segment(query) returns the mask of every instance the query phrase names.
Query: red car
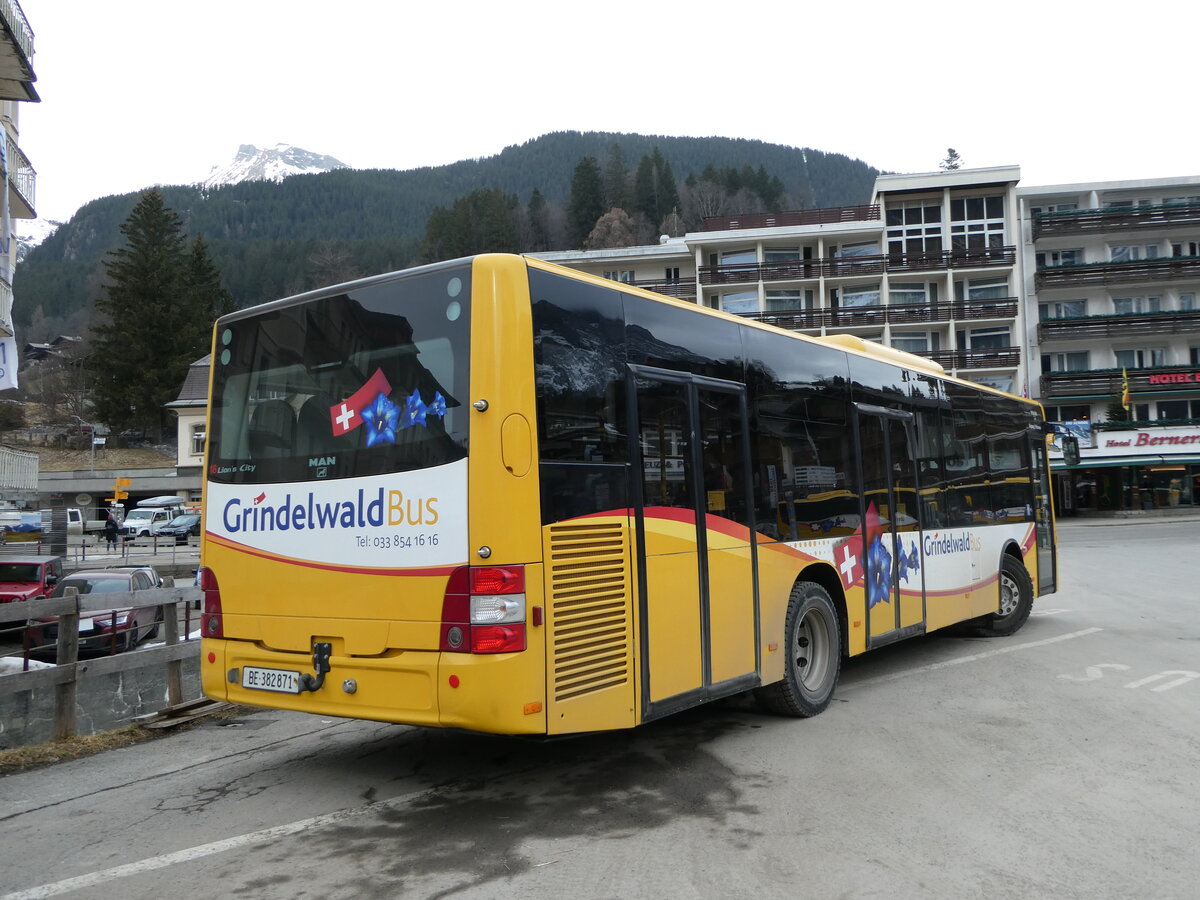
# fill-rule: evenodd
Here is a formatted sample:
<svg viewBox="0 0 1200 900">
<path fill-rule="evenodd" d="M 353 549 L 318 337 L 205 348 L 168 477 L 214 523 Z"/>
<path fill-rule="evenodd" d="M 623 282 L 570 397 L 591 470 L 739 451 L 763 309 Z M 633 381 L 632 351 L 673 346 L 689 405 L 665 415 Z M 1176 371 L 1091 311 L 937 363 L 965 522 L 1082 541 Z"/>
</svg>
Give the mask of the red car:
<svg viewBox="0 0 1200 900">
<path fill-rule="evenodd" d="M 149 605 L 124 608 L 84 611 L 79 616 L 80 651 L 118 652 L 134 649 L 140 643 L 157 635 L 162 617 L 162 606 Z M 152 590 L 163 586 L 163 580 L 151 566 L 138 566 L 74 572 L 59 580 L 50 597 L 62 597 L 67 588 L 75 588 L 82 595 Z M 58 637 L 58 619 L 39 620 L 35 627 L 41 632 L 31 636 L 36 645 L 51 653 Z"/>
<path fill-rule="evenodd" d="M 61 557 L 52 556 L 8 557 L 0 561 L 0 602 L 11 602 L 42 598 L 49 595 L 63 572 L 63 562 Z"/>
</svg>

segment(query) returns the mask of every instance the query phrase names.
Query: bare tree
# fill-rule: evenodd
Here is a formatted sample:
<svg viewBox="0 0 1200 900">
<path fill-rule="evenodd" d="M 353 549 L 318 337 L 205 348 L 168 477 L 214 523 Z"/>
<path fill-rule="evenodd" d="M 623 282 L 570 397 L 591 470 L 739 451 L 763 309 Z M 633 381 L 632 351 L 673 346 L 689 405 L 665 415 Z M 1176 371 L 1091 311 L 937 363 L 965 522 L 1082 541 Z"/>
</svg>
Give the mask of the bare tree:
<svg viewBox="0 0 1200 900">
<path fill-rule="evenodd" d="M 633 246 L 636 242 L 636 230 L 634 220 L 624 209 L 613 208 L 599 218 L 595 226 L 584 242 L 585 249 L 595 249 L 618 248 Z"/>
</svg>

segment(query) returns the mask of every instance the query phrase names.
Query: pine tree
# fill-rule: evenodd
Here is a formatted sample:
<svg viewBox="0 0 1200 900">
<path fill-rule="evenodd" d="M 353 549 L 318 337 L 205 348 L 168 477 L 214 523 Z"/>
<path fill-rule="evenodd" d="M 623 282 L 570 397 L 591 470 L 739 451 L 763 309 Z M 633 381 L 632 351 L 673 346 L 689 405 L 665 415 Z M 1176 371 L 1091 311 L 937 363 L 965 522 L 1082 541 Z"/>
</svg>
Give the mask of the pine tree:
<svg viewBox="0 0 1200 900">
<path fill-rule="evenodd" d="M 185 248 L 180 217 L 167 208 L 159 191 L 153 189 L 144 194 L 126 221 L 119 226 L 127 246 L 109 252 L 103 266 L 108 280 L 95 306 L 105 319 L 94 327 L 92 365 L 96 417 L 117 430 L 137 426 L 150 431 L 155 441 L 160 440 L 165 417 L 163 406 L 174 397 L 187 369 L 181 367 L 172 346 L 175 318 L 172 305 L 181 293 Z"/>
<path fill-rule="evenodd" d="M 619 208 L 625 210 L 629 201 L 629 178 L 620 144 L 613 143 L 609 150 L 604 175 L 604 204 L 607 209 Z"/>
<path fill-rule="evenodd" d="M 527 208 L 527 218 L 529 229 L 529 250 L 536 252 L 550 249 L 550 231 L 549 212 L 546 201 L 539 189 L 534 188 L 530 196 Z"/>
<path fill-rule="evenodd" d="M 220 284 L 220 276 L 202 241 L 197 240 L 188 252 L 180 217 L 167 207 L 158 190 L 150 190 L 144 194 L 120 228 L 127 245 L 108 253 L 104 263 L 106 282 L 95 305 L 101 319 L 92 328 L 91 376 L 97 418 L 117 430 L 135 427 L 145 430 L 155 442 L 161 441 L 168 417 L 164 405 L 174 399 L 191 363 L 205 352 L 215 315 L 232 309 L 232 299 Z"/>
<path fill-rule="evenodd" d="M 605 212 L 601 177 L 599 165 L 595 157 L 585 156 L 575 168 L 572 180 L 568 208 L 568 219 L 569 239 L 573 247 L 582 247 L 598 220 Z"/>
<path fill-rule="evenodd" d="M 944 171 L 951 171 L 959 169 L 962 164 L 961 158 L 957 151 L 953 148 L 948 148 L 946 157 L 940 164 L 940 168 Z"/>
</svg>

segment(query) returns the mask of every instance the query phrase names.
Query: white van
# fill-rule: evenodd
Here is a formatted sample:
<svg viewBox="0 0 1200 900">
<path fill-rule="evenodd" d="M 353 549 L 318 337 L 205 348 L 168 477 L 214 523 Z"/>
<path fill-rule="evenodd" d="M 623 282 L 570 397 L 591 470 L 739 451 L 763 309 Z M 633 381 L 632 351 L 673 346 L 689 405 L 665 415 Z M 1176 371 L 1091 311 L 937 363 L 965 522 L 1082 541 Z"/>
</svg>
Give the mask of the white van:
<svg viewBox="0 0 1200 900">
<path fill-rule="evenodd" d="M 134 509 L 126 513 L 123 523 L 118 531 L 119 535 L 130 538 L 153 536 L 161 526 L 165 525 L 175 517 L 183 512 L 184 503 L 178 496 L 166 495 L 140 501 Z"/>
</svg>

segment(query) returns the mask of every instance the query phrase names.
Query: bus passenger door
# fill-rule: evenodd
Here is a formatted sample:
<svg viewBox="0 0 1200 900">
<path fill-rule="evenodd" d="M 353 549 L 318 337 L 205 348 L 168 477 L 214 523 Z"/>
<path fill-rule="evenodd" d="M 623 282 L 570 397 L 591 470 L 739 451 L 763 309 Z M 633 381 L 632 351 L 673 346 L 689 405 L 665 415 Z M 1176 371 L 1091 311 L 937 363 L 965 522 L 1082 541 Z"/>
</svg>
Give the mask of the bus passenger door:
<svg viewBox="0 0 1200 900">
<path fill-rule="evenodd" d="M 856 404 L 855 426 L 860 457 L 863 497 L 864 580 L 866 584 L 869 646 L 883 644 L 924 630 L 925 616 L 923 566 L 919 526 L 920 506 L 912 448 L 912 413 Z"/>
<path fill-rule="evenodd" d="M 758 657 L 753 532 L 742 520 L 751 515 L 747 415 L 743 386 L 680 373 L 631 366 L 637 400 L 633 459 L 642 472 L 637 517 L 643 719 L 663 715 L 757 684 Z"/>
</svg>

